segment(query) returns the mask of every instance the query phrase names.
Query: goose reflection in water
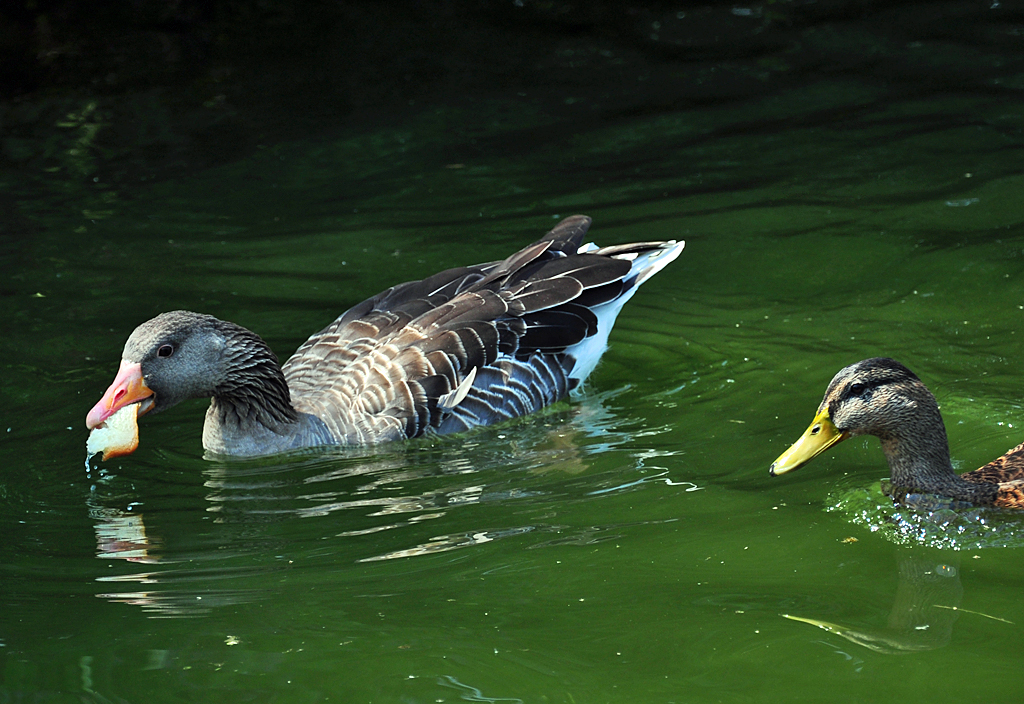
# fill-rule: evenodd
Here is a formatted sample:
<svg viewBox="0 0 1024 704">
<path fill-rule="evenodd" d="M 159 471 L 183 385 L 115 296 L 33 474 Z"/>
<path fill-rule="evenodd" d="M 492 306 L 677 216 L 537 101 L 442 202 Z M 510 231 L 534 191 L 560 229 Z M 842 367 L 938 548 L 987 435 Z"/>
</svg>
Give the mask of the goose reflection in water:
<svg viewBox="0 0 1024 704">
<path fill-rule="evenodd" d="M 190 523 L 209 521 L 185 551 L 151 540 L 154 526 L 147 527 L 138 511 L 129 519 L 111 508 L 93 513 L 97 534 L 105 536 L 96 554 L 99 558 L 162 564 L 159 569 L 102 577 L 102 582 L 148 584 L 146 592 L 101 593 L 102 598 L 137 605 L 166 617 L 201 615 L 213 606 L 257 599 L 259 576 L 290 567 L 294 556 L 328 557 L 351 565 L 430 555 L 538 532 L 552 534 L 548 542 L 588 544 L 614 537 L 621 526 L 567 526 L 557 523 L 558 506 L 563 496 L 599 501 L 604 494 L 631 490 L 639 478 L 657 474 L 660 482 L 671 483 L 663 471 L 644 464 L 660 454 L 641 445 L 643 437 L 669 432 L 669 427 L 651 427 L 644 418 L 620 418 L 605 403 L 623 390 L 590 396 L 571 406 L 557 407 L 525 420 L 460 437 L 376 449 L 319 451 L 276 458 L 229 462 L 209 460 L 202 463 L 204 503 L 181 515 Z M 587 474 L 599 456 L 627 444 L 634 467 Z M 209 589 L 241 582 L 241 589 Z M 487 512 L 463 510 L 489 503 Z M 423 527 L 434 521 L 439 529 L 428 534 Z"/>
<path fill-rule="evenodd" d="M 99 598 L 140 607 L 143 611 L 160 618 L 201 616 L 211 612 L 216 607 L 253 601 L 249 590 L 213 589 L 195 586 L 209 580 L 243 576 L 238 570 L 197 570 L 169 568 L 158 570 L 154 567 L 144 571 L 99 576 L 96 581 L 105 585 L 145 585 L 147 589 L 128 591 L 103 591 L 95 595 Z M 181 558 L 169 560 L 161 556 L 162 541 L 148 530 L 142 512 L 132 510 L 136 504 L 130 504 L 126 509 L 98 506 L 95 493 L 90 499 L 89 514 L 94 523 L 97 546 L 97 558 L 110 561 L 121 560 L 130 563 L 157 565 L 176 561 Z"/>
</svg>

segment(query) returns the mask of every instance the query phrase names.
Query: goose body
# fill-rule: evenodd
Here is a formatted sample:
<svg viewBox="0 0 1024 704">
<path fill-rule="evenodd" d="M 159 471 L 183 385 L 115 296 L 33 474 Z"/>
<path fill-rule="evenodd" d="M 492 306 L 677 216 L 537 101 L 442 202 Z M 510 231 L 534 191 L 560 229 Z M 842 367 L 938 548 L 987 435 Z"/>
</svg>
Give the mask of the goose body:
<svg viewBox="0 0 1024 704">
<path fill-rule="evenodd" d="M 635 243 L 601 248 L 581 242 L 591 222 L 585 215 L 565 219 L 543 238 L 501 261 L 446 270 L 425 279 L 399 284 L 357 305 L 308 339 L 282 367 L 266 343 L 254 332 L 212 316 L 185 311 L 166 312 L 140 325 L 126 341 L 119 374 L 87 417 L 87 426 L 94 430 L 122 408 L 138 403 L 138 414 L 164 410 L 188 398 L 211 398 L 203 433 L 203 446 L 213 453 L 242 456 L 262 455 L 321 445 L 366 445 L 401 440 L 431 433 L 448 434 L 525 415 L 561 399 L 585 380 L 602 355 L 617 314 L 639 286 L 678 256 L 685 243 L 675 241 Z"/>
<path fill-rule="evenodd" d="M 873 435 L 879 438 L 890 469 L 891 494 L 898 500 L 910 494 L 932 494 L 977 505 L 1024 508 L 1024 444 L 1019 445 L 981 468 L 958 475 L 952 467 L 944 424 L 935 398 L 915 374 L 894 359 L 872 358 L 851 365 L 839 371 L 831 381 L 814 419 L 801 438 L 771 465 L 770 474 L 777 475 L 797 469 L 829 447 L 851 436 Z"/>
</svg>

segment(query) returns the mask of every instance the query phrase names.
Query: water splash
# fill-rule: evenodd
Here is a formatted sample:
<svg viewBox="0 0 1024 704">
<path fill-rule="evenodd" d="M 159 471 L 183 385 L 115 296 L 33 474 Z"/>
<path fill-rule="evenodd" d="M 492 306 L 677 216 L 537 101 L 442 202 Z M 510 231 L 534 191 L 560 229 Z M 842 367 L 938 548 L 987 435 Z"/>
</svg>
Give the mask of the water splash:
<svg viewBox="0 0 1024 704">
<path fill-rule="evenodd" d="M 1024 516 L 1016 512 L 988 507 L 953 506 L 939 501 L 923 501 L 912 506 L 895 505 L 890 497 L 884 494 L 881 486 L 877 485 L 871 489 L 859 488 L 837 491 L 829 495 L 827 511 L 841 513 L 852 523 L 863 526 L 898 545 L 923 545 L 941 549 L 968 550 L 987 548 L 1024 546 Z"/>
</svg>

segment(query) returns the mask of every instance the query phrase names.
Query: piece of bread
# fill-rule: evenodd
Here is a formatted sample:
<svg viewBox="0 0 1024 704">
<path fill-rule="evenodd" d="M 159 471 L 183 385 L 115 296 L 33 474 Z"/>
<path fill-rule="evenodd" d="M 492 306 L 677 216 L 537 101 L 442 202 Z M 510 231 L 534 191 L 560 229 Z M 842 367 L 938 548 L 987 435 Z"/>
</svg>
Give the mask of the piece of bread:
<svg viewBox="0 0 1024 704">
<path fill-rule="evenodd" d="M 119 410 L 105 421 L 90 432 L 87 442 L 87 453 L 90 458 L 97 453 L 102 452 L 104 461 L 132 453 L 139 444 L 137 418 L 139 403 L 133 403 Z"/>
</svg>

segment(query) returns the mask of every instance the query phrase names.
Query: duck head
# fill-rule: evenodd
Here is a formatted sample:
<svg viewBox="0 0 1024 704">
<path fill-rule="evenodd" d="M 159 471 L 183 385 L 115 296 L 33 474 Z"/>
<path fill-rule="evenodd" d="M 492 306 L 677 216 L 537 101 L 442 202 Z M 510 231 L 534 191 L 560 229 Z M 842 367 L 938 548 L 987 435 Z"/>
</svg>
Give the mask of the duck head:
<svg viewBox="0 0 1024 704">
<path fill-rule="evenodd" d="M 800 438 L 771 465 L 769 474 L 776 476 L 799 468 L 830 447 L 850 437 L 858 435 L 873 435 L 880 438 L 887 456 L 891 459 L 894 453 L 919 438 L 933 437 L 937 441 L 936 433 L 941 433 L 942 445 L 946 446 L 944 429 L 934 397 L 914 373 L 897 361 L 887 358 L 872 358 L 858 362 L 839 371 L 831 381 L 810 425 Z"/>
</svg>

